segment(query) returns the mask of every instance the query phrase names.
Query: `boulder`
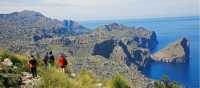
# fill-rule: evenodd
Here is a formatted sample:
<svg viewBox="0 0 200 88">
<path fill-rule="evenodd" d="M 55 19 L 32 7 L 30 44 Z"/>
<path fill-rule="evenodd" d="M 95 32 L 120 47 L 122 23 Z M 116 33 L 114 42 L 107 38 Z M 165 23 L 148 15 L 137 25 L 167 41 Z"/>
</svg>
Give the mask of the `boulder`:
<svg viewBox="0 0 200 88">
<path fill-rule="evenodd" d="M 152 55 L 152 58 L 156 61 L 169 62 L 182 63 L 187 61 L 189 57 L 190 50 L 189 49 L 189 42 L 185 37 L 183 38 L 182 38 L 173 43 L 169 45 L 165 48 L 164 48 L 157 52 Z"/>
<path fill-rule="evenodd" d="M 9 66 L 13 66 L 13 62 L 8 58 L 4 59 L 5 60 L 1 63 L 4 65 Z"/>
</svg>

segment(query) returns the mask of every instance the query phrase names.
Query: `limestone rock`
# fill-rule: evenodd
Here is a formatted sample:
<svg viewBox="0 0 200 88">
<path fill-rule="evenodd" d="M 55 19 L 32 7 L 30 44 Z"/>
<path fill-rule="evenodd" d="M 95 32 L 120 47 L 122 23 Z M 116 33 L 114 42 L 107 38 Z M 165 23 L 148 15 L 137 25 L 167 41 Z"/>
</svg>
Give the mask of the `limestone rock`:
<svg viewBox="0 0 200 88">
<path fill-rule="evenodd" d="M 4 59 L 5 60 L 1 63 L 4 65 L 9 66 L 13 66 L 13 62 L 8 58 Z"/>
<path fill-rule="evenodd" d="M 113 49 L 112 56 L 111 58 L 115 60 L 118 64 L 122 64 L 126 63 L 127 56 L 126 55 L 124 52 L 122 47 L 118 46 L 117 46 Z"/>
</svg>

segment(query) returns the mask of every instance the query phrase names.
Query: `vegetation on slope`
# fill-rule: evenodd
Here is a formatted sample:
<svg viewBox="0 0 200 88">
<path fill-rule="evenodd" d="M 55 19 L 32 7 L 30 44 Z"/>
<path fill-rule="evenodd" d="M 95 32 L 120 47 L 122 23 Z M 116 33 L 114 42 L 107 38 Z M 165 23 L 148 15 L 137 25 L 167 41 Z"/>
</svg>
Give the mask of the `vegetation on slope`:
<svg viewBox="0 0 200 88">
<path fill-rule="evenodd" d="M 80 71 L 75 77 L 73 77 L 69 74 L 68 74 L 61 72 L 60 71 L 58 68 L 54 67 L 50 69 L 46 70 L 43 67 L 42 63 L 39 63 L 38 71 L 39 73 L 39 82 L 35 82 L 38 84 L 34 84 L 34 87 L 39 88 L 96 88 L 100 87 L 111 88 L 128 88 L 129 85 L 127 79 L 123 77 L 120 75 L 116 75 L 113 79 L 107 80 L 101 80 L 97 79 L 93 73 L 85 70 Z M 0 74 L 0 86 L 1 88 L 14 87 L 19 87 L 20 85 L 19 81 L 20 83 L 21 72 L 25 72 L 29 70 L 28 69 L 26 65 L 27 61 L 27 56 L 15 54 L 5 50 L 0 52 L 1 61 L 2 61 L 6 58 L 8 58 L 13 62 L 13 66 L 5 66 L 0 63 L 0 69 L 1 67 Z M 16 69 L 13 67 L 17 67 Z M 39 62 L 41 62 L 40 59 Z"/>
<path fill-rule="evenodd" d="M 7 66 L 1 63 L 0 64 L 0 88 L 16 87 L 20 86 L 19 85 L 21 73 L 23 71 L 27 71 L 26 65 L 24 64 L 26 64 L 26 60 L 27 60 L 25 56 L 12 53 L 5 50 L 2 50 L 1 48 L 0 53 L 0 60 L 1 62 L 5 60 L 4 59 L 8 58 L 13 62 L 13 66 Z"/>
<path fill-rule="evenodd" d="M 34 87 L 39 88 L 102 88 L 100 87 L 109 88 L 131 88 L 131 85 L 129 85 L 134 83 L 129 83 L 129 81 L 123 76 L 119 74 L 117 74 L 111 79 L 101 80 L 96 78 L 96 76 L 91 72 L 87 70 L 82 70 L 74 76 L 73 76 L 69 73 L 64 73 L 59 70 L 56 66 L 47 70 L 44 69 L 41 59 L 38 59 L 39 64 L 38 71 L 40 77 L 39 78 L 40 80 L 34 84 Z M 14 87 L 19 87 L 20 85 L 20 81 L 21 73 L 23 72 L 27 72 L 28 70 L 26 63 L 27 64 L 28 57 L 24 55 L 15 54 L 11 52 L 4 50 L 0 50 L 0 60 L 1 62 L 5 59 L 8 58 L 13 62 L 13 66 L 6 66 L 1 63 L 0 62 L 0 86 L 1 88 Z M 167 76 L 163 76 L 163 77 L 161 80 L 155 81 L 154 82 L 153 88 L 182 88 L 182 86 L 181 86 L 174 81 L 169 80 Z"/>
</svg>

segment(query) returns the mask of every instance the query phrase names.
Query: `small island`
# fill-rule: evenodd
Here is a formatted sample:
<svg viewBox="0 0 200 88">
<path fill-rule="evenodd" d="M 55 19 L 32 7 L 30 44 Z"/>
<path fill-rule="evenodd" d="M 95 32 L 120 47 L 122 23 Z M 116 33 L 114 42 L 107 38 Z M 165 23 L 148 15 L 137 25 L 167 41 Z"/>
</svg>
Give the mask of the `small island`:
<svg viewBox="0 0 200 88">
<path fill-rule="evenodd" d="M 157 52 L 152 55 L 152 59 L 156 61 L 168 62 L 169 64 L 169 62 L 178 63 L 182 63 L 187 61 L 189 57 L 189 51 L 190 53 L 189 44 L 188 38 L 187 40 L 184 36 L 184 38 L 182 38 L 173 43 L 169 45 L 165 48 L 164 48 Z"/>
</svg>

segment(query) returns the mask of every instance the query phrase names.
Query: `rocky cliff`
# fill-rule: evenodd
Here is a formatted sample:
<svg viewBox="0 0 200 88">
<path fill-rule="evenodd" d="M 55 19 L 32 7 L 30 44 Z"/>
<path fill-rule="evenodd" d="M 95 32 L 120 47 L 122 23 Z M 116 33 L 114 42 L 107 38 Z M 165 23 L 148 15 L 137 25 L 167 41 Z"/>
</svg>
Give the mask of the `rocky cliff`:
<svg viewBox="0 0 200 88">
<path fill-rule="evenodd" d="M 157 44 L 157 40 L 155 32 L 147 30 L 147 29 L 141 27 L 139 28 L 127 27 L 127 26 L 115 23 L 110 24 L 106 25 L 97 28 L 97 31 L 93 33 L 95 37 L 96 41 L 96 44 L 94 44 L 93 53 L 93 55 L 100 55 L 106 58 L 110 58 L 113 59 L 119 63 L 126 63 L 127 65 L 136 64 L 140 67 L 144 67 L 147 66 L 150 61 L 151 61 L 150 52 L 149 50 L 153 49 L 156 45 Z"/>
<path fill-rule="evenodd" d="M 151 50 L 152 49 L 156 46 L 158 42 L 157 39 L 156 33 L 153 31 L 148 30 L 142 27 L 135 28 L 133 27 L 128 27 L 124 25 L 115 23 L 111 23 L 113 24 L 104 25 L 97 28 L 98 31 L 97 31 L 94 33 L 100 37 L 98 38 L 105 39 L 103 38 L 108 39 L 108 37 L 122 40 L 122 41 L 126 43 L 125 44 L 135 43 L 139 46 L 137 47 L 147 48 Z"/>
<path fill-rule="evenodd" d="M 190 48 L 189 50 L 190 46 L 189 48 L 189 42 L 185 37 L 183 38 L 182 38 L 173 43 L 169 45 L 165 48 L 164 48 L 152 55 L 153 59 L 156 61 L 168 62 L 172 62 L 179 63 L 186 62 L 189 58 Z"/>
</svg>

